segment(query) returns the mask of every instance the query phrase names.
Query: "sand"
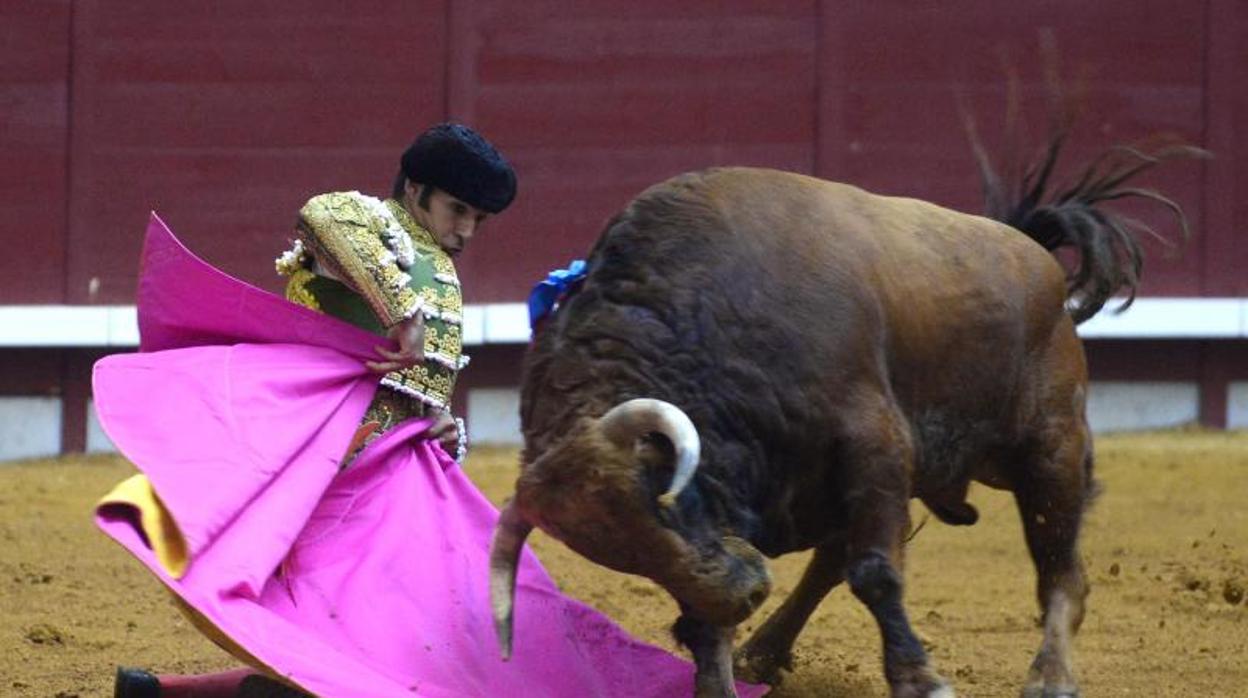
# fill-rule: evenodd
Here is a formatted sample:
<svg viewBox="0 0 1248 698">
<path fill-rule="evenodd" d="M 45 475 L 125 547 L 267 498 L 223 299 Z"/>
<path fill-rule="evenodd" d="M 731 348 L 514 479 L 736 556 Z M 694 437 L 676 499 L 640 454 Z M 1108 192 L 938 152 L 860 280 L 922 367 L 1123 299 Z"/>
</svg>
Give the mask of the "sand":
<svg viewBox="0 0 1248 698">
<path fill-rule="evenodd" d="M 1076 643 L 1076 667 L 1086 696 L 1248 696 L 1248 434 L 1183 431 L 1099 438 L 1097 473 L 1106 490 L 1089 515 L 1082 548 L 1093 585 L 1087 618 Z M 92 502 L 132 470 L 115 456 L 89 456 L 0 465 L 0 696 L 111 696 L 112 671 L 117 663 L 177 672 L 203 671 L 235 666 L 232 659 L 188 626 L 152 577 L 91 525 Z M 1015 696 L 1040 637 L 1033 592 L 1034 578 L 1010 496 L 982 488 L 971 491 L 982 520 L 970 528 L 953 528 L 931 520 L 909 545 L 907 608 L 936 665 L 963 696 Z M 843 587 L 832 591 L 797 642 L 795 670 L 773 696 L 887 696 L 881 675 L 878 632 L 866 611 Z M 597 568 L 538 534 L 533 546 L 564 590 L 602 610 L 641 638 L 671 648 L 668 628 L 675 616 L 675 604 L 652 583 Z M 515 450 L 479 448 L 465 468 L 494 502 L 507 496 L 516 472 Z M 769 612 L 796 582 L 807 556 L 795 555 L 772 562 L 776 589 L 761 613 Z M 758 614 L 742 627 L 746 632 L 764 617 Z"/>
</svg>

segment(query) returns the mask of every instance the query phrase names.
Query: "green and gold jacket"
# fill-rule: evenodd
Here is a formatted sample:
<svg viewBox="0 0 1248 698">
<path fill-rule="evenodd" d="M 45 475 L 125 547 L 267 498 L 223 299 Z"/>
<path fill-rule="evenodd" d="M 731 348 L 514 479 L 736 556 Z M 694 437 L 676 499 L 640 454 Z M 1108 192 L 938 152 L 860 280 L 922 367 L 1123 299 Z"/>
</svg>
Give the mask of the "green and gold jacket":
<svg viewBox="0 0 1248 698">
<path fill-rule="evenodd" d="M 424 410 L 406 410 L 399 418 L 429 412 L 428 407 L 448 410 L 458 371 L 468 363 L 462 347 L 462 295 L 454 264 L 429 232 L 422 228 L 396 200 L 381 200 L 355 192 L 335 192 L 312 197 L 299 212 L 294 248 L 277 259 L 277 272 L 289 278 L 285 294 L 289 300 L 338 318 L 383 337 L 392 326 L 421 312 L 425 316 L 424 363 L 385 375 L 380 384 L 424 406 Z"/>
</svg>

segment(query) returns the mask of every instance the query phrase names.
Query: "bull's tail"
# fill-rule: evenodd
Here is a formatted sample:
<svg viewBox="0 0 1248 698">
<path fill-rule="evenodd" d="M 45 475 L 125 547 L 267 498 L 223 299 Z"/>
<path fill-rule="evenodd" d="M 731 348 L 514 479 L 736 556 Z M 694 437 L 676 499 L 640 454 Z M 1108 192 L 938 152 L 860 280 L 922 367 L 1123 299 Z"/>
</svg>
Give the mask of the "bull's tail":
<svg viewBox="0 0 1248 698">
<path fill-rule="evenodd" d="M 1134 299 L 1144 261 L 1139 236 L 1147 235 L 1173 248 L 1174 243 L 1144 223 L 1104 208 L 1103 203 L 1132 198 L 1148 199 L 1165 207 L 1175 216 L 1185 243 L 1189 235 L 1187 220 L 1179 205 L 1156 191 L 1132 186 L 1129 182 L 1138 175 L 1168 160 L 1208 157 L 1207 151 L 1181 144 L 1114 146 L 1091 161 L 1070 185 L 1050 191 L 1051 178 L 1071 124 L 1070 110 L 1061 109 L 1054 121 L 1049 142 L 1040 157 L 1003 178 L 995 168 L 975 132 L 974 123 L 968 118 L 968 129 L 983 183 L 987 216 L 1020 230 L 1052 252 L 1067 246 L 1077 252 L 1077 260 L 1068 271 L 1069 310 L 1076 324 L 1093 317 L 1114 294 L 1125 293 L 1125 301 L 1115 310 L 1124 311 Z"/>
</svg>

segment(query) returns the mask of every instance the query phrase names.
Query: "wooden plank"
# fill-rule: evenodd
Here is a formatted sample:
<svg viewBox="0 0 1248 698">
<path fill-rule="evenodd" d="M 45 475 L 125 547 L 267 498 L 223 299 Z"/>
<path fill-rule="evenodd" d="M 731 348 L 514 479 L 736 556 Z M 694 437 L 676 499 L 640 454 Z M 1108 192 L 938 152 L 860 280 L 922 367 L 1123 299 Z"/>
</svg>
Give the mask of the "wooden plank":
<svg viewBox="0 0 1248 698">
<path fill-rule="evenodd" d="M 148 209 L 156 208 L 209 259 L 255 282 L 276 287 L 268 267 L 300 202 L 311 192 L 347 188 L 386 193 L 398 153 L 420 127 L 449 115 L 471 123 L 500 145 L 520 171 L 520 197 L 463 259 L 469 301 L 517 301 L 547 268 L 584 253 L 606 218 L 642 188 L 676 172 L 718 164 L 754 164 L 806 171 L 884 191 L 978 211 L 978 186 L 955 106 L 952 85 L 961 83 L 991 143 L 1004 106 L 1002 51 L 1019 67 L 1028 112 L 1039 115 L 1043 102 L 1037 32 L 1052 29 L 1067 73 L 1088 75 L 1087 111 L 1067 162 L 1073 163 L 1107 143 L 1165 130 L 1199 142 L 1206 132 L 1219 157 L 1207 169 L 1180 164 L 1147 181 L 1183 203 L 1198 233 L 1182 260 L 1168 260 L 1150 244 L 1144 294 L 1248 294 L 1248 250 L 1234 244 L 1234 234 L 1248 219 L 1244 141 L 1232 129 L 1248 101 L 1234 68 L 1248 61 L 1243 4 L 1233 0 L 1041 1 L 1021 5 L 962 0 L 935 5 L 794 0 L 767 3 L 714 1 L 476 2 L 370 0 L 344 8 L 318 0 L 296 12 L 277 2 L 171 3 L 74 3 L 73 148 L 68 230 L 47 212 L 65 204 L 68 40 L 55 41 L 71 25 L 69 2 L 7 5 L 0 91 L 16 89 L 21 108 L 0 116 L 17 143 L 0 150 L 0 188 L 9 192 L 0 240 L 19 239 L 30 254 L 0 262 L 0 290 L 5 302 L 129 302 L 139 239 Z M 1149 222 L 1173 230 L 1162 210 L 1128 207 Z M 47 235 L 28 235 L 30 219 Z"/>
<path fill-rule="evenodd" d="M 1163 133 L 1201 144 L 1204 130 L 1204 5 L 1180 0 L 1110 0 L 1094 3 L 1071 0 L 1041 0 L 1030 3 L 996 3 L 983 0 L 956 0 L 939 4 L 827 2 L 823 11 L 821 47 L 825 86 L 836 94 L 825 98 L 820 116 L 822 173 L 878 191 L 919 197 L 962 210 L 982 211 L 979 184 L 955 97 L 961 92 L 991 150 L 1001 153 L 1007 74 L 1013 70 L 1020 78 L 1023 113 L 1033 140 L 1043 137 L 1047 122 L 1041 32 L 1050 32 L 1056 44 L 1059 67 L 1068 85 L 1083 79 L 1082 113 L 1058 174 L 1074 174 L 1075 169 L 1106 146 Z M 1203 199 L 1201 165 L 1182 162 L 1142 178 L 1140 183 L 1163 191 L 1183 204 L 1198 235 L 1182 257 L 1167 256 L 1167 249 L 1146 239 L 1147 268 L 1140 292 L 1151 295 L 1195 295 L 1201 292 Z M 1164 208 L 1128 203 L 1121 210 L 1176 236 L 1178 228 Z M 828 76 L 834 76 L 838 86 L 828 86 Z"/>
<path fill-rule="evenodd" d="M 68 278 L 69 302 L 124 302 L 132 299 L 138 249 L 148 211 L 155 208 L 201 255 L 250 281 L 276 288 L 271 261 L 283 247 L 298 207 L 310 194 L 351 188 L 388 196 L 401 152 L 421 129 L 443 117 L 444 3 L 440 1 L 371 0 L 347 5 L 321 0 L 301 4 L 297 11 L 279 2 L 173 3 L 112 3 L 78 2 L 79 29 L 75 38 L 73 200 Z"/>
<path fill-rule="evenodd" d="M 64 301 L 64 269 L 66 237 L 66 175 L 70 49 L 71 2 L 65 1 L 0 3 L 0 209 L 0 244 L 7 252 L 0 256 L 0 303 L 55 303 Z"/>
<path fill-rule="evenodd" d="M 500 1 L 456 4 L 453 32 L 452 115 L 468 119 L 500 147 L 518 168 L 519 194 L 513 208 L 487 227 L 482 239 L 465 253 L 461 268 L 469 301 L 521 300 L 532 284 L 553 266 L 584 255 L 606 219 L 643 188 L 682 171 L 723 164 L 754 164 L 811 172 L 814 168 L 816 2 L 599 2 L 574 4 L 546 1 L 519 3 Z"/>
<path fill-rule="evenodd" d="M 1248 119 L 1248 83 L 1244 79 L 1244 71 L 1248 69 L 1248 4 L 1234 0 L 1208 0 L 1209 26 L 1207 51 L 1208 89 L 1207 99 L 1208 117 L 1207 145 L 1215 157 L 1206 164 L 1203 190 L 1206 212 L 1203 229 L 1207 235 L 1203 263 L 1202 291 L 1208 295 L 1248 296 L 1248 246 L 1243 243 L 1243 232 L 1248 226 L 1248 135 L 1239 132 Z"/>
</svg>

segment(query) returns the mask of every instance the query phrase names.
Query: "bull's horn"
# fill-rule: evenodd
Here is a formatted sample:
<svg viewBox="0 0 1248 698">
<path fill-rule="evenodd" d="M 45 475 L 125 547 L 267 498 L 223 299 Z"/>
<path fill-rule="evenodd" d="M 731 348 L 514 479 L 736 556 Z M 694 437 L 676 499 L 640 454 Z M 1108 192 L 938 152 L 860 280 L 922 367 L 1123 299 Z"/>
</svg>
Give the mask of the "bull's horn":
<svg viewBox="0 0 1248 698">
<path fill-rule="evenodd" d="M 512 650 L 514 596 L 519 558 L 525 540 L 532 529 L 532 525 L 523 520 L 515 508 L 514 503 L 509 502 L 502 510 L 494 531 L 490 554 L 490 593 L 495 627 L 502 659 L 506 661 L 510 658 Z"/>
<path fill-rule="evenodd" d="M 656 399 L 638 398 L 619 404 L 602 416 L 599 424 L 607 438 L 622 447 L 631 447 L 637 439 L 647 433 L 656 432 L 663 434 L 670 440 L 675 450 L 675 470 L 672 481 L 667 491 L 658 498 L 660 505 L 670 507 L 674 505 L 676 498 L 694 476 L 700 460 L 700 440 L 696 428 L 684 412 L 670 403 Z"/>
</svg>

